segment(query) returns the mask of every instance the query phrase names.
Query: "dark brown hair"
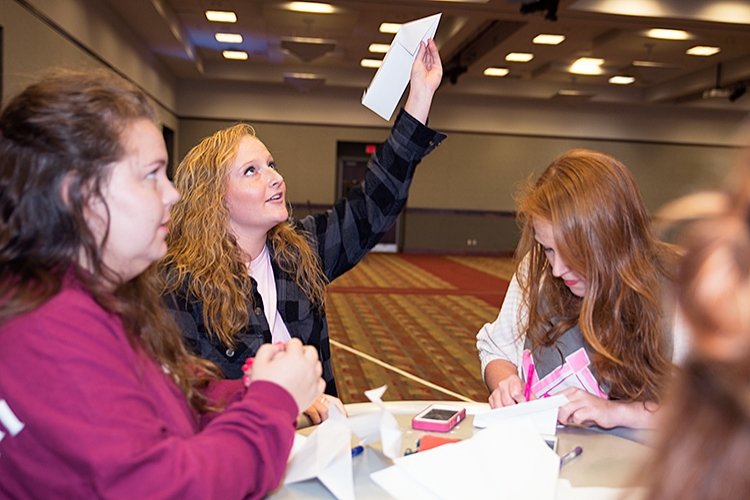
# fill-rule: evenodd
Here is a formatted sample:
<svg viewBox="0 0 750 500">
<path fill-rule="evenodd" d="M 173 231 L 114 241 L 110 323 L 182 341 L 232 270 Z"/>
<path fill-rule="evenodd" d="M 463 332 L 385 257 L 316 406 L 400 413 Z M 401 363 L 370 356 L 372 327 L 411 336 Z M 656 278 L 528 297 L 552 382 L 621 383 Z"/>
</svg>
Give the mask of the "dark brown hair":
<svg viewBox="0 0 750 500">
<path fill-rule="evenodd" d="M 104 309 L 120 315 L 133 348 L 143 348 L 161 365 L 165 366 L 196 408 L 203 408 L 204 400 L 195 390 L 213 370 L 212 365 L 186 354 L 179 331 L 170 316 L 160 305 L 158 287 L 149 273 L 124 283 L 101 259 L 107 236 L 99 243 L 87 224 L 83 213 L 93 200 L 107 205 L 100 192 L 107 181 L 111 165 L 127 154 L 122 139 L 124 130 L 135 121 L 145 119 L 156 123 L 155 111 L 145 95 L 133 85 L 107 71 L 77 72 L 57 69 L 23 91 L 8 103 L 0 115 L 0 294 L 0 322 L 38 307 L 59 292 L 66 275 L 72 272 Z"/>
<path fill-rule="evenodd" d="M 658 401 L 671 370 L 670 355 L 671 343 L 665 335 L 663 320 L 663 289 L 660 277 L 670 278 L 676 256 L 670 248 L 656 239 L 652 232 L 649 217 L 636 182 L 629 170 L 613 157 L 595 151 L 578 149 L 569 151 L 555 160 L 535 182 L 530 183 L 518 198 L 518 220 L 523 233 L 516 253 L 519 267 L 518 277 L 530 315 L 525 330 L 533 348 L 552 345 L 567 330 L 578 323 L 585 339 L 595 351 L 592 361 L 600 377 L 610 385 L 610 397 L 623 400 Z M 552 226 L 559 252 L 571 269 L 585 280 L 587 288 L 583 298 L 575 296 L 562 281 L 553 276 L 543 249 L 535 239 L 534 219 L 547 220 Z"/>
</svg>

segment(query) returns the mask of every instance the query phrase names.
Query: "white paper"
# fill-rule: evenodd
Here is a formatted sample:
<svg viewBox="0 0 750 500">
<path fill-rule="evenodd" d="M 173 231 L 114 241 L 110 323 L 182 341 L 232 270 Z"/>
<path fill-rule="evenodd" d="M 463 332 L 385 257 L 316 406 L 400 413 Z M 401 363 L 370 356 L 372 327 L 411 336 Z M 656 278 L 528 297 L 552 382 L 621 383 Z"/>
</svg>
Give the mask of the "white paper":
<svg viewBox="0 0 750 500">
<path fill-rule="evenodd" d="M 442 500 L 434 494 L 428 489 L 412 479 L 403 469 L 396 466 L 391 466 L 372 473 L 371 472 L 370 477 L 375 483 L 386 491 L 392 496 L 398 500 Z"/>
<path fill-rule="evenodd" d="M 501 422 L 522 418 L 527 418 L 531 420 L 537 430 L 541 434 L 552 435 L 556 435 L 556 428 L 558 412 L 558 408 L 568 402 L 567 398 L 561 394 L 510 406 L 499 408 L 476 414 L 473 421 L 475 427 L 482 428 L 493 426 Z"/>
<path fill-rule="evenodd" d="M 339 500 L 354 500 L 354 493 L 351 450 L 351 431 L 343 424 L 329 419 L 324 422 L 304 440 L 303 445 L 290 457 L 284 479 L 284 484 L 289 484 L 317 477 Z M 295 437 L 295 444 L 301 439 Z"/>
<path fill-rule="evenodd" d="M 639 500 L 645 498 L 646 492 L 645 488 L 623 488 L 601 487 L 573 487 L 569 481 L 565 479 L 559 479 L 558 482 L 555 496 L 555 500 Z"/>
<path fill-rule="evenodd" d="M 351 447 L 353 433 L 359 437 L 362 445 L 378 440 L 382 442 L 383 453 L 390 459 L 400 455 L 402 434 L 400 427 L 394 416 L 387 410 L 382 400 L 387 385 L 364 392 L 367 396 L 381 411 L 348 418 L 333 405 L 329 406 L 329 418 L 321 424 L 307 437 L 296 434 L 284 479 L 284 485 L 314 478 L 318 478 L 325 487 L 339 500 L 354 500 L 354 492 Z"/>
<path fill-rule="evenodd" d="M 529 419 L 515 419 L 496 424 L 463 441 L 444 445 L 435 448 L 396 459 L 395 464 L 404 474 L 389 471 L 372 478 L 388 491 L 403 492 L 416 487 L 409 482 L 415 482 L 422 488 L 428 489 L 434 497 L 444 500 L 461 500 L 469 498 L 478 500 L 502 498 L 532 500 L 553 500 L 559 472 L 560 457 L 548 447 Z"/>
<path fill-rule="evenodd" d="M 434 36 L 438 26 L 441 14 L 431 16 L 403 24 L 396 34 L 392 43 L 372 81 L 363 95 L 361 103 L 386 120 L 390 119 L 410 79 L 412 66 L 416 58 L 421 40 L 426 41 Z"/>
</svg>

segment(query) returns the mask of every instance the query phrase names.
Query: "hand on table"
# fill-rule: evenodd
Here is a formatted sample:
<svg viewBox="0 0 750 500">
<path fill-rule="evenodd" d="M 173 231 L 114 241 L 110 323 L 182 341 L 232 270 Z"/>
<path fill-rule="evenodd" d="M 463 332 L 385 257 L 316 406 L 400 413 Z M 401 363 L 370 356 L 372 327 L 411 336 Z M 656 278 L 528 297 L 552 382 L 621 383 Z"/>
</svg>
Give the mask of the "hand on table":
<svg viewBox="0 0 750 500">
<path fill-rule="evenodd" d="M 499 382 L 497 387 L 493 390 L 489 398 L 489 403 L 491 408 L 496 408 L 513 405 L 527 401 L 524 395 L 525 384 L 518 375 L 514 374 L 505 378 Z M 532 400 L 536 399 L 532 392 L 529 399 Z"/>
<path fill-rule="evenodd" d="M 319 424 L 328 419 L 329 415 L 329 408 L 332 403 L 343 415 L 348 416 L 343 404 L 340 399 L 326 394 L 323 394 L 318 397 L 312 405 L 307 408 L 304 412 L 310 419 L 313 425 Z"/>
<path fill-rule="evenodd" d="M 564 425 L 571 424 L 588 426 L 595 425 L 608 429 L 616 426 L 621 425 L 618 414 L 618 402 L 613 401 L 596 396 L 581 389 L 573 387 L 569 387 L 560 393 L 567 397 L 569 402 L 559 408 L 558 417 L 559 423 Z"/>
</svg>

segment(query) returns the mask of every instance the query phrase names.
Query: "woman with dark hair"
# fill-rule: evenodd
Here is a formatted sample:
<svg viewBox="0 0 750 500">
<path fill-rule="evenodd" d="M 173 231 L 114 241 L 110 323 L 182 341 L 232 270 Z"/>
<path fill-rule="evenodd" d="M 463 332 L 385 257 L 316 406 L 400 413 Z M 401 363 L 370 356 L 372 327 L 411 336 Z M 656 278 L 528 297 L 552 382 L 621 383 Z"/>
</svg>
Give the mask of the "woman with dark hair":
<svg viewBox="0 0 750 500">
<path fill-rule="evenodd" d="M 0 113 L 0 425 L 0 498 L 260 498 L 280 483 L 293 439 L 298 409 L 307 407 L 324 387 L 316 352 L 295 340 L 258 351 L 250 382 L 217 380 L 217 367 L 187 352 L 171 315 L 160 307 L 160 296 L 153 275 L 142 272 L 165 254 L 170 209 L 180 196 L 166 177 L 167 152 L 152 107 L 143 93 L 118 77 L 106 72 L 76 73 L 59 70 L 27 88 Z"/>
<path fill-rule="evenodd" d="M 750 171 L 749 162 L 734 180 L 733 189 L 726 198 L 726 205 L 722 212 L 694 225 L 684 243 L 686 250 L 678 275 L 678 298 L 680 310 L 685 319 L 691 339 L 690 353 L 669 393 L 656 450 L 643 472 L 652 485 L 644 498 L 670 500 L 730 500 L 750 497 L 750 481 L 747 464 L 750 459 L 750 172 Z"/>
<path fill-rule="evenodd" d="M 601 426 L 641 428 L 652 427 L 652 420 L 671 372 L 673 352 L 680 353 L 684 342 L 672 338 L 671 311 L 665 298 L 677 257 L 670 247 L 654 238 L 647 211 L 634 178 L 627 168 L 611 156 L 591 150 L 572 150 L 559 157 L 519 196 L 517 216 L 523 233 L 517 250 L 518 266 L 497 321 L 484 326 L 477 337 L 484 378 L 491 392 L 490 403 L 493 408 L 526 401 L 524 380 L 530 379 L 530 397 L 535 398 L 563 392 L 570 401 L 559 410 L 559 422 Z"/>
<path fill-rule="evenodd" d="M 340 406 L 332 368 L 324 300 L 326 284 L 355 266 L 392 226 L 403 209 L 417 164 L 446 137 L 425 126 L 432 100 L 443 74 L 435 42 L 422 43 L 412 69 L 409 97 L 385 144 L 373 154 L 363 180 L 329 211 L 297 220 L 290 217 L 284 181 L 267 149 L 246 124 L 219 131 L 193 148 L 176 169 L 175 184 L 183 197 L 175 206 L 168 239 L 169 252 L 160 266 L 167 306 L 173 309 L 188 344 L 195 354 L 216 363 L 230 379 L 242 377 L 242 365 L 265 343 L 294 338 L 318 349 L 326 385 L 325 393 L 305 412 L 316 424 L 327 417 L 330 402 Z"/>
</svg>

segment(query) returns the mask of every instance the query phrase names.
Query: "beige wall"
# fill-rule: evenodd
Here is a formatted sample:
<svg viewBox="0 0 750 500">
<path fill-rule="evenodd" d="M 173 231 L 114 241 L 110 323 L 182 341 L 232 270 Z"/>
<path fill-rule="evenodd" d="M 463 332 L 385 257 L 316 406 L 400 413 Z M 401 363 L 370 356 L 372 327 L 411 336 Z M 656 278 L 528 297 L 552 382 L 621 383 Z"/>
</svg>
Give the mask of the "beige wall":
<svg viewBox="0 0 750 500">
<path fill-rule="evenodd" d="M 175 81 L 138 43 L 136 37 L 96 0 L 29 0 L 32 6 L 69 36 L 64 35 L 21 5 L 13 0 L 0 0 L 0 24 L 4 29 L 3 80 L 3 103 L 18 92 L 49 68 L 60 67 L 81 70 L 103 67 L 109 67 L 126 76 L 152 96 L 163 123 L 175 131 L 177 141 L 179 129 L 179 121 L 175 112 Z"/>
<path fill-rule="evenodd" d="M 457 248 L 473 237 L 478 240 L 476 250 L 507 249 L 514 228 L 481 215 L 482 211 L 505 212 L 514 210 L 513 194 L 528 176 L 542 170 L 555 156 L 572 147 L 596 148 L 618 157 L 634 172 L 650 210 L 682 194 L 720 185 L 728 169 L 735 164 L 739 147 L 748 143 L 741 130 L 748 111 L 728 104 L 718 109 L 588 103 L 573 108 L 553 101 L 498 98 L 479 95 L 456 96 L 450 84 L 437 92 L 429 125 L 450 135 L 448 139 L 424 161 L 417 172 L 408 205 L 409 209 L 424 209 L 407 213 L 405 242 L 412 248 Z M 360 104 L 362 89 L 318 89 L 306 94 L 284 86 L 213 81 L 176 81 L 111 11 L 95 0 L 28 0 L 62 31 L 65 36 L 13 0 L 0 0 L 0 23 L 4 28 L 4 100 L 31 81 L 46 68 L 59 65 L 80 69 L 106 65 L 125 75 L 156 99 L 166 125 L 174 130 L 178 160 L 202 137 L 239 120 L 250 121 L 273 154 L 288 182 L 290 199 L 297 204 L 327 205 L 334 201 L 336 185 L 336 146 L 338 141 L 382 142 L 391 126 Z M 478 215 L 448 214 L 444 210 L 476 211 Z M 496 230 L 504 234 L 490 236 Z"/>
</svg>

